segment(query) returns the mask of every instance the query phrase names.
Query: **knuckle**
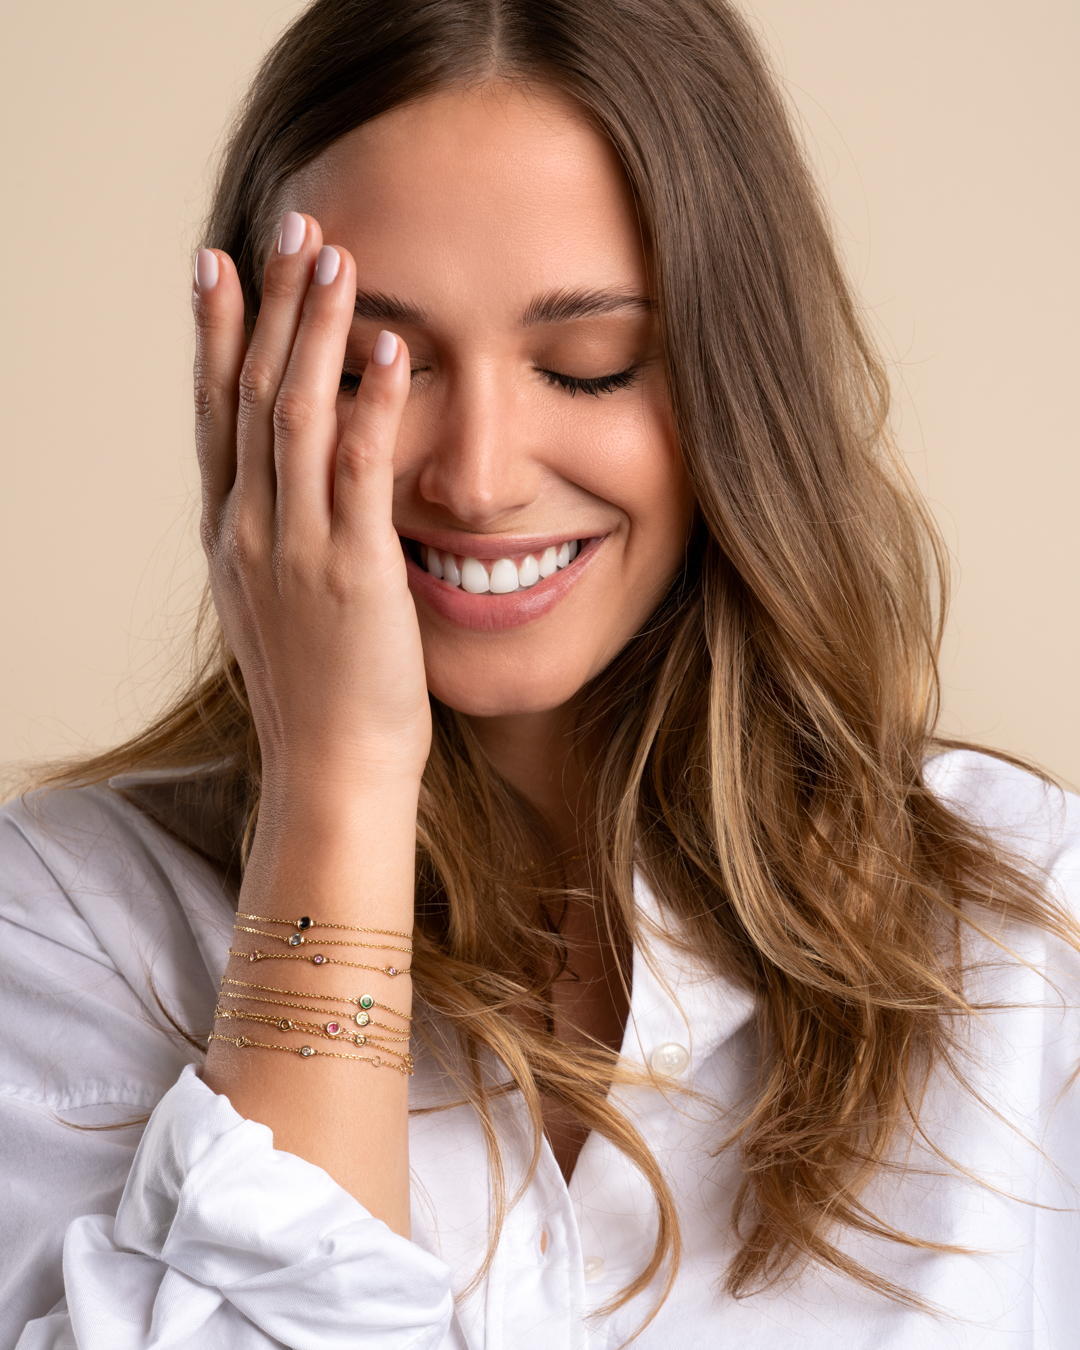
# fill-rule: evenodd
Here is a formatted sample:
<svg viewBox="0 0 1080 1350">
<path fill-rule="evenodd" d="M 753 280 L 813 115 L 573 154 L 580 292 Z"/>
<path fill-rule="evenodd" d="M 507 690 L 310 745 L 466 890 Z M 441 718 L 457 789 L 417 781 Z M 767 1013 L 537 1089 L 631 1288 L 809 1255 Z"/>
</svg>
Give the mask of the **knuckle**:
<svg viewBox="0 0 1080 1350">
<path fill-rule="evenodd" d="M 367 437 L 355 434 L 347 434 L 340 442 L 337 455 L 337 474 L 349 482 L 361 478 L 378 457 L 378 447 Z"/>
<path fill-rule="evenodd" d="M 273 424 L 276 437 L 286 439 L 297 434 L 309 425 L 314 415 L 314 411 L 309 401 L 294 390 L 279 396 L 275 403 L 273 417 Z"/>
<path fill-rule="evenodd" d="M 266 403 L 272 395 L 274 384 L 272 372 L 265 363 L 248 358 L 242 367 L 238 383 L 238 394 L 241 407 L 248 410 L 258 407 Z"/>
</svg>

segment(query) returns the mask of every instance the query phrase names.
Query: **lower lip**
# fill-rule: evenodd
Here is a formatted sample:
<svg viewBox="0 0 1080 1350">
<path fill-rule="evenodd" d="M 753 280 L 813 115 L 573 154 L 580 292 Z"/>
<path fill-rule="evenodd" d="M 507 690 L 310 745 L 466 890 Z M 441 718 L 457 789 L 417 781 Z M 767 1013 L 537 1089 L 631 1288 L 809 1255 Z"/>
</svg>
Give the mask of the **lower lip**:
<svg viewBox="0 0 1080 1350">
<path fill-rule="evenodd" d="M 530 588 L 500 595 L 488 593 L 476 595 L 438 580 L 413 560 L 406 550 L 406 562 L 410 588 L 416 600 L 424 602 L 440 616 L 462 627 L 483 631 L 494 631 L 522 626 L 546 615 L 569 593 L 595 558 L 605 538 L 601 537 L 585 540 L 576 559 L 568 566 Z"/>
</svg>

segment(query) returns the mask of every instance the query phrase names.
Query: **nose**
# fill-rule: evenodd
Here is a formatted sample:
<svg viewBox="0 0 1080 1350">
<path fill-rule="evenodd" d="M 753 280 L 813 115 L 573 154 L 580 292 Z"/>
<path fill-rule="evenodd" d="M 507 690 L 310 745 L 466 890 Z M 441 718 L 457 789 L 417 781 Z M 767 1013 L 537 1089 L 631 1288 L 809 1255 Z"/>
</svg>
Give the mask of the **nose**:
<svg viewBox="0 0 1080 1350">
<path fill-rule="evenodd" d="M 508 379 L 492 364 L 457 373 L 449 380 L 416 481 L 421 498 L 451 514 L 461 524 L 482 533 L 533 503 L 541 490 L 542 467 L 534 451 L 536 429 L 529 411 L 515 394 L 513 377 Z"/>
</svg>

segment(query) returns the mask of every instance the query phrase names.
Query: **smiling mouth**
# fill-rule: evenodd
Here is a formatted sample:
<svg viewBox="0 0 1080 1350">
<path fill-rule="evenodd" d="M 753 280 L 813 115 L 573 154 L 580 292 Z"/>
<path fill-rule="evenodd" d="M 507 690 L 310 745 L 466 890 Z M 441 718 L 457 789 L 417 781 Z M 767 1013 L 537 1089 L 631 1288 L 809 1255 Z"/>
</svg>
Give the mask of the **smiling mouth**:
<svg viewBox="0 0 1080 1350">
<path fill-rule="evenodd" d="M 504 595 L 531 588 L 540 582 L 571 566 L 581 550 L 582 540 L 572 539 L 536 552 L 519 556 L 485 560 L 441 551 L 413 540 L 404 540 L 409 555 L 425 571 L 448 587 L 476 595 Z"/>
</svg>

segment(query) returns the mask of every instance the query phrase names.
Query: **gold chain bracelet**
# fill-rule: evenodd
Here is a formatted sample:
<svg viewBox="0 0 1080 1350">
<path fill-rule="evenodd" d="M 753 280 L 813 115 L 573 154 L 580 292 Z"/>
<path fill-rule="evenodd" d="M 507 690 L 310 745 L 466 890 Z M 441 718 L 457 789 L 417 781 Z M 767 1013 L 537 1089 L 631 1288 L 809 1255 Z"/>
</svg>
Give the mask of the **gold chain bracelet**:
<svg viewBox="0 0 1080 1350">
<path fill-rule="evenodd" d="M 319 937 L 309 939 L 300 933 L 282 936 L 237 923 L 235 927 L 235 931 L 241 931 L 273 940 L 280 940 L 286 945 L 294 948 L 306 943 L 310 940 L 324 945 L 369 948 L 367 949 L 396 951 L 411 955 L 412 948 L 389 944 L 379 944 L 363 941 L 332 940 Z"/>
<path fill-rule="evenodd" d="M 295 991 L 238 980 L 230 977 L 224 977 L 222 983 L 244 988 L 249 988 L 271 993 L 281 993 L 298 998 L 309 998 L 323 1001 L 353 1004 L 363 1011 L 378 1008 L 399 1018 L 410 1024 L 413 1018 L 408 1014 L 400 1012 L 387 1005 L 383 1005 L 367 994 L 352 997 L 327 994 L 316 994 L 303 991 Z"/>
<path fill-rule="evenodd" d="M 252 994 L 238 994 L 223 989 L 219 991 L 219 997 L 240 1000 L 242 999 L 272 1006 L 312 1012 L 325 1016 L 329 1015 L 327 1009 L 280 999 L 264 999 Z M 354 1020 L 358 1026 L 371 1026 L 389 1032 L 400 1032 L 402 1027 L 395 1027 L 372 1019 L 366 1011 L 360 1011 L 343 1015 Z M 407 1035 L 401 1037 L 391 1036 L 386 1038 L 407 1040 L 411 1038 Z"/>
<path fill-rule="evenodd" d="M 244 1010 L 223 1009 L 219 1006 L 215 1011 L 215 1018 L 248 1021 L 273 1026 L 284 1031 L 294 1031 L 318 1036 L 325 1039 L 346 1041 L 361 1046 L 369 1044 L 376 1049 L 401 1059 L 412 1067 L 413 1062 L 411 1054 L 383 1043 L 384 1038 L 408 1042 L 409 1037 L 377 1038 L 362 1033 L 352 1034 L 345 1032 L 340 1023 L 332 1020 L 322 1026 L 294 1021 L 286 1018 L 278 1019 L 268 1015 Z"/>
<path fill-rule="evenodd" d="M 312 919 L 306 915 L 294 920 L 267 917 L 238 911 L 237 917 L 260 922 L 290 925 L 302 931 L 315 927 L 366 933 L 385 936 L 395 936 L 405 939 L 411 939 L 412 934 L 395 930 L 381 930 L 364 927 L 320 922 Z"/>
<path fill-rule="evenodd" d="M 280 954 L 268 953 L 258 950 L 250 952 L 230 948 L 229 955 L 247 958 L 252 963 L 264 960 L 303 960 L 317 966 L 332 964 L 384 974 L 391 978 L 410 973 L 411 967 L 402 970 L 392 966 L 381 967 L 364 963 L 352 962 L 320 953 L 310 957 L 289 953 Z"/>
<path fill-rule="evenodd" d="M 371 1063 L 375 1067 L 385 1067 L 396 1070 L 404 1076 L 412 1076 L 413 1070 L 408 1064 L 386 1062 L 379 1056 L 372 1056 L 348 1054 L 317 1049 L 307 1045 L 296 1047 L 259 1042 L 242 1035 L 234 1038 L 223 1036 L 213 1031 L 208 1039 L 221 1041 L 234 1045 L 238 1050 L 250 1047 L 281 1051 L 307 1058 L 318 1056 Z"/>
</svg>

